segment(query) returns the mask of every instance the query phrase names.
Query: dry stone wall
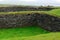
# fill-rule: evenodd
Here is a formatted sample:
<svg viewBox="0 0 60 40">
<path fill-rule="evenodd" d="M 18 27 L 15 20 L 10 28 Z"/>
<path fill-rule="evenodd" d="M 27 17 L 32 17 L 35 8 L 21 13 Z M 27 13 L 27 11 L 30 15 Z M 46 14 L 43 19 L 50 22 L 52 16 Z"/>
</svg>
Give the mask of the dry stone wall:
<svg viewBox="0 0 60 40">
<path fill-rule="evenodd" d="M 24 27 L 29 26 L 36 25 L 46 30 L 51 31 L 55 31 L 53 32 L 60 31 L 60 18 L 49 15 L 45 14 L 33 13 L 35 14 L 1 14 L 0 17 L 0 28 L 11 28 L 20 27 Z"/>
<path fill-rule="evenodd" d="M 41 29 L 42 27 L 43 29 L 56 32 L 56 31 L 60 31 L 60 18 L 49 15 L 46 14 L 46 15 L 41 14 L 37 16 L 37 23 L 40 27 L 41 25 Z"/>
<path fill-rule="evenodd" d="M 26 14 L 21 15 L 23 14 L 15 14 L 17 15 L 13 14 L 8 14 L 6 15 L 0 15 L 0 28 L 4 28 L 13 27 L 19 27 L 26 26 L 33 25 L 33 21 L 35 18 L 33 15 L 35 14 L 30 14 L 32 15 L 28 14 L 24 15 Z"/>
<path fill-rule="evenodd" d="M 40 7 L 36 7 L 38 8 L 32 7 L 17 7 L 13 6 L 15 7 L 0 7 L 0 12 L 10 12 L 21 11 L 49 11 L 53 9 L 55 9 L 55 8 L 43 7 L 44 8 Z"/>
</svg>

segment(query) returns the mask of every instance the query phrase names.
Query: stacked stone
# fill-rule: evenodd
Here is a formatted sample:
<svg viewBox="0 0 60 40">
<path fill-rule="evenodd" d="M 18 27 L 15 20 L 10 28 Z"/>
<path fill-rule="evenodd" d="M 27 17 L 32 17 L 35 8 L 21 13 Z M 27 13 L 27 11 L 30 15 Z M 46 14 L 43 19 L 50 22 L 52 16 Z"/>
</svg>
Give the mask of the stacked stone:
<svg viewBox="0 0 60 40">
<path fill-rule="evenodd" d="M 57 32 L 55 31 L 60 31 L 60 18 L 49 15 L 45 14 L 39 14 L 37 17 L 37 22 L 40 27 L 46 30 L 52 31 Z"/>
<path fill-rule="evenodd" d="M 34 14 L 8 14 L 4 15 L 0 15 L 0 28 L 7 28 L 14 27 L 18 27 L 29 26 L 33 25 L 34 18 L 35 20 Z"/>
<path fill-rule="evenodd" d="M 29 26 L 36 25 L 46 30 L 51 31 L 55 31 L 53 32 L 60 31 L 60 18 L 49 15 L 45 14 L 34 13 L 32 14 L 1 14 L 0 17 L 0 28 L 11 28 L 20 27 L 24 27 Z"/>
</svg>

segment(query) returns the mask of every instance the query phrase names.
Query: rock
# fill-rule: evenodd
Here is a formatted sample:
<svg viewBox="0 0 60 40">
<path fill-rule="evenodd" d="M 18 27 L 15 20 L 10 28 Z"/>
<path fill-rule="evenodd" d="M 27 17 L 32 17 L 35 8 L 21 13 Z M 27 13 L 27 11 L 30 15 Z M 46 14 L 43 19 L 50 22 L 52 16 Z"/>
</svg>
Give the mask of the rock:
<svg viewBox="0 0 60 40">
<path fill-rule="evenodd" d="M 35 25 L 38 25 L 39 27 L 49 31 L 54 32 L 60 31 L 60 18 L 49 15 L 45 14 L 33 13 L 35 14 L 2 14 L 4 15 L 0 14 L 0 28 L 9 28 L 22 27 Z"/>
</svg>

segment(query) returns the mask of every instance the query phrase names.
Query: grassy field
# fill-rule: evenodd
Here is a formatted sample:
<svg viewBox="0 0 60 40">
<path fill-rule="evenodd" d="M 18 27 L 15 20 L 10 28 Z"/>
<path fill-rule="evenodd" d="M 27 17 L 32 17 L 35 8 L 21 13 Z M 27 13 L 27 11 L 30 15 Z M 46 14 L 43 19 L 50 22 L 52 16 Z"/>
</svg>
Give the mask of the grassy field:
<svg viewBox="0 0 60 40">
<path fill-rule="evenodd" d="M 15 38 L 19 37 L 21 40 L 22 37 L 26 37 L 39 35 L 49 33 L 49 32 L 43 29 L 38 27 L 39 26 L 28 26 L 30 27 L 22 28 L 16 28 L 4 29 L 0 29 L 0 40 L 5 40 L 6 39 L 11 40 L 9 38 Z M 12 40 L 13 40 L 14 39 L 12 39 Z"/>
<path fill-rule="evenodd" d="M 4 29 L 0 29 L 0 40 L 60 40 L 60 32 L 49 32 L 36 26 L 28 26 L 30 27 L 22 28 L 16 28 Z"/>
<path fill-rule="evenodd" d="M 0 29 L 0 40 L 60 40 L 60 32 L 49 32 L 43 29 L 38 27 L 39 26 L 29 26 L 25 28 L 14 28 L 4 29 Z M 44 13 L 55 16 L 60 17 L 60 9 L 55 9 L 53 10 L 46 12 L 48 11 L 27 11 L 15 12 L 0 12 L 0 14 L 6 14 L 4 13 L 9 14 L 23 14 L 26 13 L 24 14 L 33 13 L 38 13 L 36 12 L 41 13 L 42 13 L 46 14 Z"/>
</svg>

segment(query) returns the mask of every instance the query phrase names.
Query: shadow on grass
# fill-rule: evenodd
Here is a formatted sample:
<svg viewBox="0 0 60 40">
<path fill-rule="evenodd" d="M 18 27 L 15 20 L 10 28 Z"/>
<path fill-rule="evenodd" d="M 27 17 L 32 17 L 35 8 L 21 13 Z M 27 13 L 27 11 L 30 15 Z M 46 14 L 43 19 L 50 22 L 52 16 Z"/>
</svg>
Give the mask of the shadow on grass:
<svg viewBox="0 0 60 40">
<path fill-rule="evenodd" d="M 0 29 L 0 38 L 4 38 L 17 37 L 25 37 L 38 35 L 43 34 L 49 33 L 49 32 L 43 29 L 39 28 L 37 27 L 39 26 L 27 26 L 29 27 L 21 28 L 14 28 L 4 29 Z"/>
</svg>

